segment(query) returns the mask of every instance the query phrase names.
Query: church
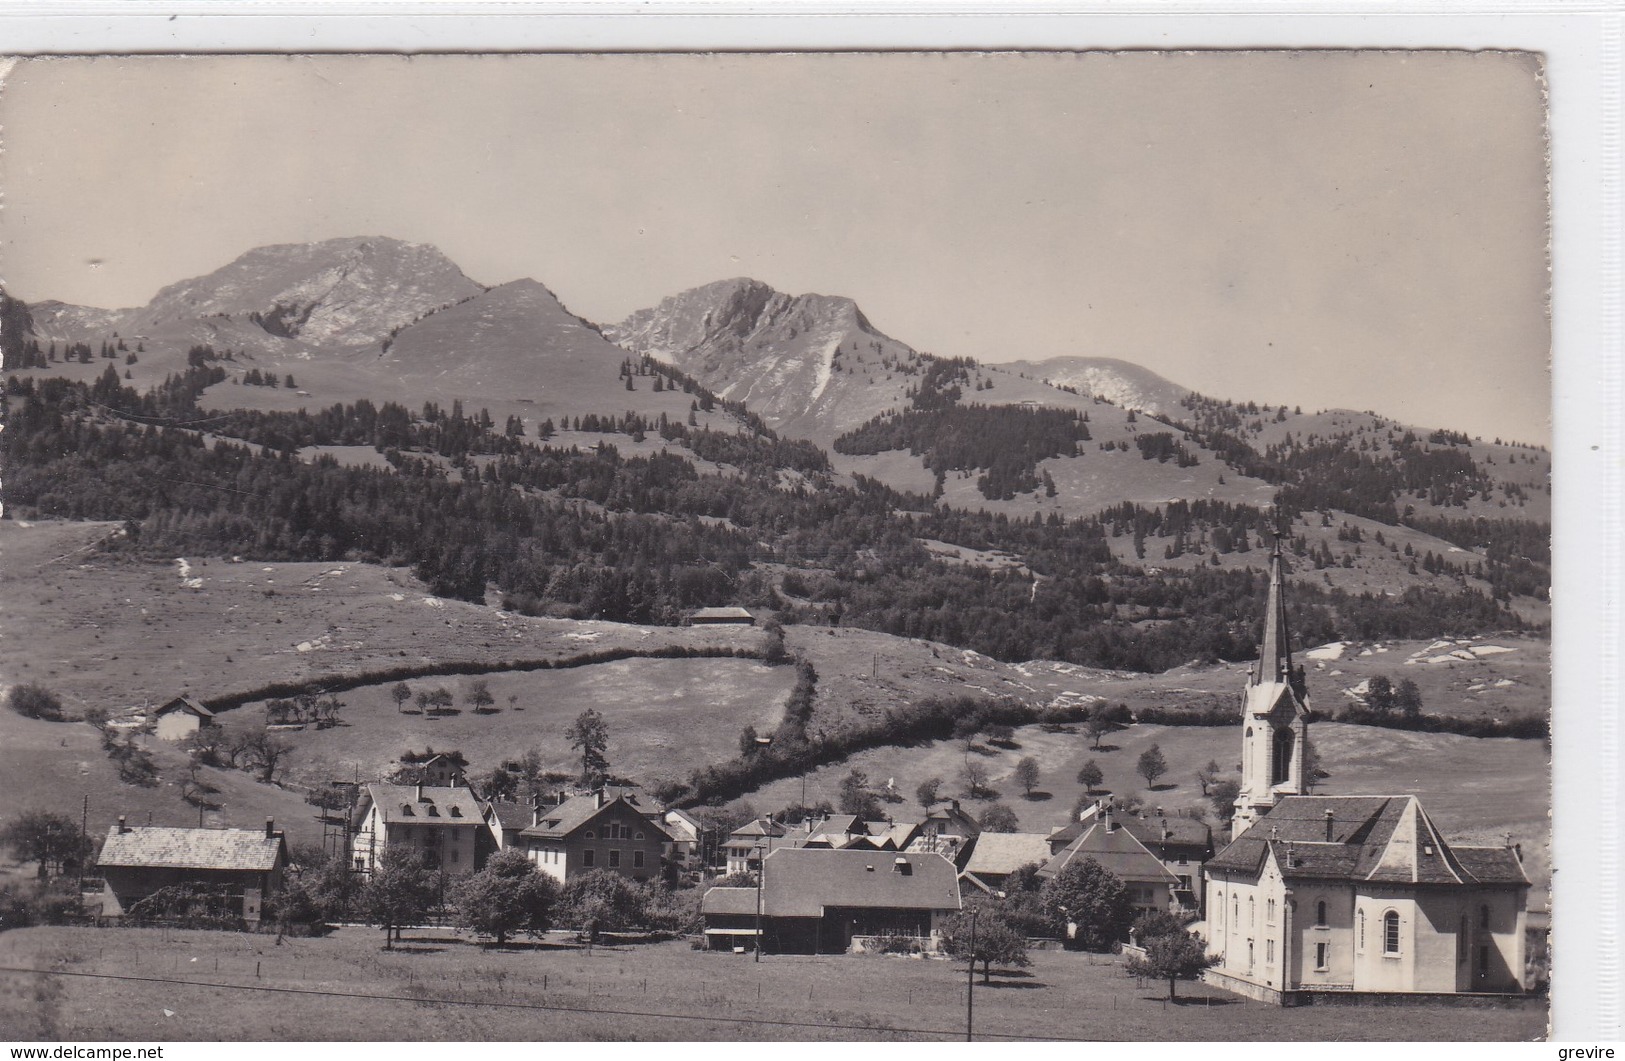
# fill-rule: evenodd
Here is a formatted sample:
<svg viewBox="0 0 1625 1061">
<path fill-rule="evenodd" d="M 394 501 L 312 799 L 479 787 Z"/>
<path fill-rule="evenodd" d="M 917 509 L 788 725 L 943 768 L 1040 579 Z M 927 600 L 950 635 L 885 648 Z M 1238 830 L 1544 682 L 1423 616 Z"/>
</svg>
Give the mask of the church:
<svg viewBox="0 0 1625 1061">
<path fill-rule="evenodd" d="M 1528 881 L 1516 847 L 1458 847 L 1447 842 L 1414 795 L 1308 796 L 1304 758 L 1311 710 L 1304 669 L 1293 664 L 1288 633 L 1281 543 L 1278 537 L 1271 555 L 1267 608 L 1260 654 L 1243 692 L 1242 777 L 1231 826 L 1231 842 L 1204 866 L 1206 922 L 1200 929 L 1218 963 L 1205 974 L 1207 982 L 1249 997 L 1289 1005 L 1312 1002 L 1316 993 L 1418 994 L 1521 993 L 1525 988 L 1525 940 Z"/>
</svg>

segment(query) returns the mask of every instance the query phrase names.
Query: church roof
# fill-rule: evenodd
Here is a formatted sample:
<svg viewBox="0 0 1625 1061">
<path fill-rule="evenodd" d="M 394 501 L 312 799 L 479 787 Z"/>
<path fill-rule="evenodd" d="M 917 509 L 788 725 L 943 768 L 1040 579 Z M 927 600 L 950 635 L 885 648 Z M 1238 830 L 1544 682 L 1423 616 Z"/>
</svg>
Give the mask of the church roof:
<svg viewBox="0 0 1625 1061">
<path fill-rule="evenodd" d="M 1284 878 L 1429 884 L 1528 883 L 1514 852 L 1480 848 L 1453 849 L 1428 817 L 1415 796 L 1286 796 L 1207 864 L 1210 868 L 1257 876 L 1272 857 Z"/>
</svg>

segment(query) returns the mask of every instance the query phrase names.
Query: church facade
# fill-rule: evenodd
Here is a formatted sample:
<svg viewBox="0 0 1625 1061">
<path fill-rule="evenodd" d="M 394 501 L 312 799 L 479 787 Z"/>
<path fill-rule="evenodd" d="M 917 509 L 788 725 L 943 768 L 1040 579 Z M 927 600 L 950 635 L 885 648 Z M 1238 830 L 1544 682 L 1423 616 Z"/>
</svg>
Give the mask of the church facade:
<svg viewBox="0 0 1625 1061">
<path fill-rule="evenodd" d="M 1243 695 L 1243 775 L 1232 821 L 1232 841 L 1205 866 L 1205 939 L 1219 963 L 1205 974 L 1208 982 L 1248 996 L 1289 1005 L 1311 1000 L 1314 993 L 1521 993 L 1525 988 L 1526 905 L 1530 885 L 1516 847 L 1455 847 L 1444 838 L 1414 795 L 1308 796 L 1304 760 L 1310 715 L 1304 670 L 1293 665 L 1286 621 L 1284 563 L 1278 541 L 1271 557 L 1269 597 L 1261 652 Z"/>
</svg>

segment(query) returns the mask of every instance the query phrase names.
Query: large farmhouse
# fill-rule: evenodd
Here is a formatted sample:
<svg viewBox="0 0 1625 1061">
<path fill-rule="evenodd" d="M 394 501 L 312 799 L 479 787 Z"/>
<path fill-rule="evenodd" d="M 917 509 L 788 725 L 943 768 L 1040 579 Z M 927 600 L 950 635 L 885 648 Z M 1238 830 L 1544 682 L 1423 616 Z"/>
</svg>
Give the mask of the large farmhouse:
<svg viewBox="0 0 1625 1061">
<path fill-rule="evenodd" d="M 781 848 L 762 858 L 760 887 L 713 887 L 701 900 L 707 938 L 714 949 L 751 946 L 759 919 L 764 952 L 843 953 L 852 947 L 855 939 L 871 936 L 910 936 L 932 947 L 945 918 L 961 909 L 959 883 L 955 866 L 941 855 L 855 849 Z"/>
<path fill-rule="evenodd" d="M 1286 618 L 1283 556 L 1278 540 L 1273 551 L 1263 645 L 1243 696 L 1243 774 L 1232 825 L 1232 842 L 1205 865 L 1205 937 L 1219 964 L 1205 974 L 1209 982 L 1253 997 L 1285 1004 L 1299 1003 L 1318 992 L 1422 993 L 1521 992 L 1525 985 L 1526 877 L 1516 848 L 1451 846 L 1412 795 L 1306 796 L 1304 754 L 1309 714 L 1304 671 L 1292 663 Z"/>
<path fill-rule="evenodd" d="M 97 861 L 105 886 L 101 913 L 105 916 L 124 916 L 142 900 L 163 888 L 185 885 L 220 890 L 245 922 L 259 921 L 264 901 L 280 889 L 286 860 L 286 848 L 282 834 L 268 818 L 263 831 L 152 826 L 129 827 L 122 816 L 109 831 Z"/>
</svg>

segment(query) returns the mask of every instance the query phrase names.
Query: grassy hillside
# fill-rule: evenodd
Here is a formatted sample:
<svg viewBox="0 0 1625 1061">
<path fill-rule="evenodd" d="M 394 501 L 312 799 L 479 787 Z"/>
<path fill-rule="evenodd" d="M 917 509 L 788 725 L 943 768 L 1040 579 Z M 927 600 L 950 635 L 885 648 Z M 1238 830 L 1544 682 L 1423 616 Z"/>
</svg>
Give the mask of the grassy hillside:
<svg viewBox="0 0 1625 1061">
<path fill-rule="evenodd" d="M 767 734 L 777 725 L 795 678 L 794 669 L 743 659 L 631 659 L 560 670 L 485 675 L 494 703 L 491 714 L 474 714 L 464 698 L 473 676 L 409 681 L 414 691 L 445 687 L 456 697 L 458 713 L 437 717 L 423 714 L 412 704 L 401 714 L 388 692 L 394 683 L 367 686 L 342 693 L 344 726 L 284 732 L 297 749 L 296 781 L 378 776 L 389 771 L 402 750 L 430 747 L 461 750 L 477 774 L 533 748 L 540 752 L 544 768 L 567 771 L 580 768 L 564 734 L 576 716 L 589 707 L 602 713 L 609 727 L 608 757 L 614 773 L 638 779 L 685 776 L 691 769 L 736 755 L 738 734 L 748 724 Z M 232 713 L 258 721 L 264 703 L 251 703 Z"/>
</svg>

